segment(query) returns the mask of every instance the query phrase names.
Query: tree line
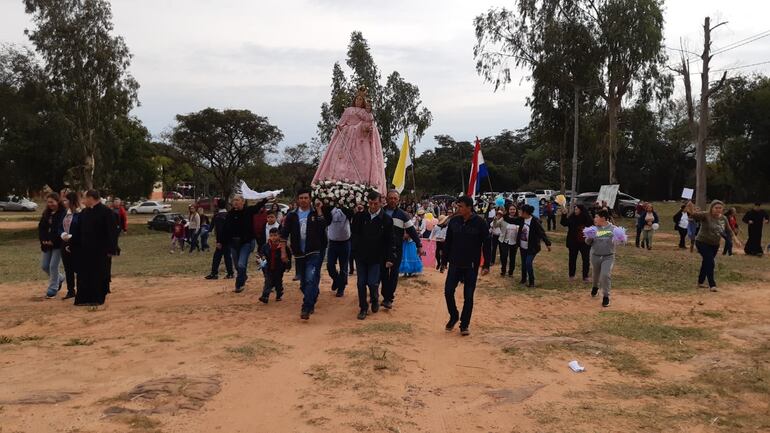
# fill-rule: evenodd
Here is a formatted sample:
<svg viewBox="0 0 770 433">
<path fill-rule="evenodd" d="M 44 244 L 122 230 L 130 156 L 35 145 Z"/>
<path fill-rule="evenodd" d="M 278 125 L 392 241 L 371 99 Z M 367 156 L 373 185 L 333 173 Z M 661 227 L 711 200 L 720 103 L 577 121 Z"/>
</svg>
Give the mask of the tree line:
<svg viewBox="0 0 770 433">
<path fill-rule="evenodd" d="M 546 188 L 571 189 L 573 176 L 577 191 L 595 190 L 606 182 L 619 182 L 623 191 L 647 199 L 676 199 L 683 188 L 695 186 L 698 152 L 705 152 L 709 196 L 735 201 L 770 199 L 770 173 L 770 80 L 764 76 L 729 76 L 708 90 L 706 128 L 701 144 L 693 135 L 693 122 L 701 121 L 698 113 L 693 114 L 692 96 L 672 98 L 674 78 L 662 41 L 662 2 L 657 0 L 522 0 L 512 9 L 494 8 L 474 19 L 476 42 L 473 53 L 478 73 L 498 91 L 510 83 L 514 68 L 526 70 L 533 85 L 525 104 L 532 110 L 529 124 L 507 126 L 499 134 L 481 139 L 490 177 L 481 190 L 510 191 Z M 394 70 L 384 78 L 361 31 L 352 31 L 344 61 L 332 64 L 329 100 L 321 104 L 316 136 L 307 142 L 279 147 L 284 133 L 266 117 L 244 109 L 209 109 L 177 115 L 170 132 L 154 139 L 131 111 L 138 103 L 138 82 L 130 75 L 131 54 L 122 37 L 114 35 L 109 1 L 23 0 L 35 27 L 27 32 L 32 48 L 0 47 L 0 171 L 0 194 L 35 192 L 48 185 L 52 190 L 98 188 L 126 198 L 146 197 L 160 178 L 167 190 L 182 182 L 192 182 L 211 195 L 228 196 L 241 178 L 258 188 L 283 188 L 289 193 L 309 184 L 338 119 L 358 88 L 366 86 L 382 140 L 387 164 L 386 176 L 391 179 L 403 134 L 409 134 L 413 144 L 422 140 L 434 117 L 421 100 L 419 87 Z M 436 134 L 436 146 L 412 157 L 417 195 L 456 194 L 466 188 L 473 146 L 466 138 Z"/>
</svg>

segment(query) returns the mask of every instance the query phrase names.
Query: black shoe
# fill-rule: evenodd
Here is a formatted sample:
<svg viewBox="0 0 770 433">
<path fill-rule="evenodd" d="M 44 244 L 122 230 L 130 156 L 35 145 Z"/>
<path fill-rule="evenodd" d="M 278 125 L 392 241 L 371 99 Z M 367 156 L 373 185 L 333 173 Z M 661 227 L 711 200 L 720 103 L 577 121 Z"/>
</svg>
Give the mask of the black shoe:
<svg viewBox="0 0 770 433">
<path fill-rule="evenodd" d="M 338 290 L 335 295 L 335 296 L 339 298 L 339 297 L 343 297 L 344 295 L 344 291 L 340 290 Z"/>
<path fill-rule="evenodd" d="M 77 295 L 76 294 L 75 292 L 68 292 L 64 298 L 61 299 L 64 300 L 65 300 L 73 298 Z"/>
<path fill-rule="evenodd" d="M 377 313 L 379 310 L 379 304 L 377 303 L 372 303 L 371 305 L 371 309 L 372 313 Z"/>
<path fill-rule="evenodd" d="M 532 288 L 536 287 L 535 286 L 535 283 L 533 282 L 529 282 L 531 283 L 527 284 L 527 287 Z"/>
<path fill-rule="evenodd" d="M 610 301 L 609 296 L 604 296 L 602 301 L 602 305 L 603 307 L 607 307 L 610 305 Z"/>
<path fill-rule="evenodd" d="M 392 309 L 393 307 L 393 303 L 390 301 L 385 301 L 382 303 L 382 307 L 388 310 Z"/>
<path fill-rule="evenodd" d="M 310 312 L 303 310 L 301 312 L 300 318 L 303 320 L 309 320 L 310 316 Z"/>
<path fill-rule="evenodd" d="M 332 286 L 331 289 L 332 292 L 336 292 L 338 289 L 334 286 Z"/>
<path fill-rule="evenodd" d="M 232 273 L 228 273 L 227 275 L 226 273 L 225 279 L 232 279 L 234 278 L 234 274 Z"/>
<path fill-rule="evenodd" d="M 265 304 L 267 304 L 269 302 L 269 298 L 264 296 L 263 296 L 259 298 L 259 302 L 260 301 Z"/>
<path fill-rule="evenodd" d="M 468 327 L 462 327 L 461 326 L 460 331 L 461 336 L 468 336 L 470 335 L 470 331 L 469 331 Z"/>
<path fill-rule="evenodd" d="M 593 287 L 591 290 L 591 295 L 592 297 L 596 297 L 598 293 L 599 289 L 598 287 Z"/>
<path fill-rule="evenodd" d="M 450 318 L 445 327 L 445 328 L 447 332 L 451 332 L 459 321 L 459 318 Z"/>
<path fill-rule="evenodd" d="M 218 279 L 218 275 L 216 274 L 210 274 L 204 277 L 207 280 L 216 280 Z"/>
<path fill-rule="evenodd" d="M 278 301 L 281 301 L 282 299 L 283 294 L 281 293 L 276 295 L 276 299 L 274 300 Z"/>
<path fill-rule="evenodd" d="M 240 293 L 244 291 L 245 289 L 245 287 L 236 287 L 234 290 L 235 293 Z"/>
<path fill-rule="evenodd" d="M 501 271 L 500 275 L 501 277 L 505 277 L 506 276 L 506 272 L 505 271 Z"/>
<path fill-rule="evenodd" d="M 364 320 L 367 316 L 367 311 L 365 310 L 361 310 L 357 316 L 357 319 L 360 320 Z"/>
<path fill-rule="evenodd" d="M 518 283 L 523 285 L 527 283 L 528 282 L 524 279 L 523 279 L 519 281 L 520 282 Z"/>
</svg>

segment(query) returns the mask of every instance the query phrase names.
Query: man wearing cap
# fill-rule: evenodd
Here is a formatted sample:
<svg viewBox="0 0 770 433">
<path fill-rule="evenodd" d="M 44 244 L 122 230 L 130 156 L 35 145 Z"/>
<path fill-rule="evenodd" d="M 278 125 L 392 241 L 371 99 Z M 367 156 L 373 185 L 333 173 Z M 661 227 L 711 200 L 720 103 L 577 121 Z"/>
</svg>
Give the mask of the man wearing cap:
<svg viewBox="0 0 770 433">
<path fill-rule="evenodd" d="M 385 212 L 393 221 L 394 238 L 397 240 L 403 239 L 404 231 L 410 236 L 417 246 L 418 256 L 422 256 L 423 252 L 420 238 L 409 215 L 399 208 L 400 196 L 398 190 L 390 190 L 387 194 Z M 398 240 L 395 244 L 395 255 L 394 266 L 390 268 L 383 267 L 381 276 L 382 286 L 381 290 L 383 298 L 382 306 L 386 309 L 391 309 L 393 305 L 394 297 L 398 282 L 399 272 L 399 267 L 403 252 L 403 243 Z"/>
</svg>

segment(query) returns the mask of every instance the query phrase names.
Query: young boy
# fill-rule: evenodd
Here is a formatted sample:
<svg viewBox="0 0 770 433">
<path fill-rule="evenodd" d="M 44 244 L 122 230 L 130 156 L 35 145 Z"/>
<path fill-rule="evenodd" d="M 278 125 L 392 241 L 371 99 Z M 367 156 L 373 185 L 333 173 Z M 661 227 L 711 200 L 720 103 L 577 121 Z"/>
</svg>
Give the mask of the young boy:
<svg viewBox="0 0 770 433">
<path fill-rule="evenodd" d="M 277 221 L 277 217 L 275 211 L 269 211 L 266 218 L 265 233 L 265 240 L 267 240 L 271 237 L 269 235 L 271 230 L 274 228 L 280 230 L 280 225 Z"/>
<path fill-rule="evenodd" d="M 593 269 L 593 286 L 591 292 L 592 297 L 597 296 L 600 287 L 603 293 L 602 307 L 608 307 L 610 303 L 611 274 L 615 258 L 615 244 L 613 240 L 615 226 L 610 223 L 610 214 L 605 210 L 599 210 L 594 217 L 594 225 L 595 235 L 591 236 L 587 235 L 585 240 L 586 244 L 591 245 L 591 265 Z"/>
<path fill-rule="evenodd" d="M 286 265 L 281 258 L 281 252 L 282 250 L 280 242 L 279 231 L 277 227 L 274 227 L 269 230 L 268 237 L 268 241 L 262 248 L 260 252 L 261 258 L 266 262 L 263 268 L 263 272 L 265 279 L 264 289 L 262 295 L 259 299 L 263 303 L 267 304 L 269 300 L 269 296 L 274 288 L 276 292 L 276 301 L 281 301 L 283 293 L 283 276 L 286 269 Z"/>
<path fill-rule="evenodd" d="M 185 248 L 185 240 L 186 234 L 185 225 L 180 217 L 175 217 L 171 240 L 171 248 L 170 252 L 172 255 L 175 251 L 177 246 L 179 247 L 180 253 L 183 253 Z"/>
</svg>

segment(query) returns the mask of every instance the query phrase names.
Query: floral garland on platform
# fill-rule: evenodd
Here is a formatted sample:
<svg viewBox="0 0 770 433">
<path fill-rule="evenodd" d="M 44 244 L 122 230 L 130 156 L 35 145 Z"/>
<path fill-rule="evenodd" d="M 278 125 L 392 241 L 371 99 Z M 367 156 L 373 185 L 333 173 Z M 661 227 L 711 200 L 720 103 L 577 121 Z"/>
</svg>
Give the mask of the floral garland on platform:
<svg viewBox="0 0 770 433">
<path fill-rule="evenodd" d="M 321 201 L 324 206 L 339 207 L 347 209 L 354 209 L 358 203 L 365 202 L 368 193 L 376 189 L 367 184 L 353 183 L 346 180 L 342 181 L 326 180 L 317 182 L 311 185 L 313 190 L 313 196 Z"/>
</svg>

